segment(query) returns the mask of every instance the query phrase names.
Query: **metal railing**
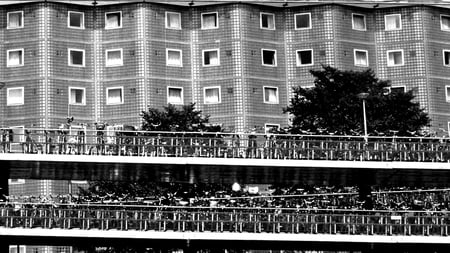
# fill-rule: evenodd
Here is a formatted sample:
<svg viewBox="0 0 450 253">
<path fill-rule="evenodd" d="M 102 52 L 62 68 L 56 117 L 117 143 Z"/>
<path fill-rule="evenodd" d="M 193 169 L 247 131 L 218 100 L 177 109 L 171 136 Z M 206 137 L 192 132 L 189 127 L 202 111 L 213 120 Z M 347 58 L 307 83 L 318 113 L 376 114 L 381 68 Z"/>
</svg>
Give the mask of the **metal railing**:
<svg viewBox="0 0 450 253">
<path fill-rule="evenodd" d="M 450 213 L 445 211 L 436 212 L 404 211 L 373 211 L 351 210 L 270 208 L 210 208 L 188 207 L 165 207 L 114 205 L 60 205 L 4 203 L 0 205 L 0 226 L 5 228 L 84 229 L 114 230 L 161 231 L 227 232 L 272 233 L 337 234 L 360 235 L 377 235 L 390 236 L 395 235 L 418 236 L 448 236 L 450 228 Z"/>
<path fill-rule="evenodd" d="M 289 135 L 242 133 L 159 132 L 108 130 L 88 130 L 84 128 L 60 129 L 36 129 L 10 128 L 8 129 L 0 129 L 0 152 L 8 152 L 42 154 L 104 155 L 148 156 L 163 157 L 204 157 L 225 158 L 322 160 L 371 161 L 403 161 L 426 162 L 450 162 L 450 139 L 446 138 L 414 137 L 370 137 L 366 140 L 361 136 L 305 135 Z"/>
</svg>

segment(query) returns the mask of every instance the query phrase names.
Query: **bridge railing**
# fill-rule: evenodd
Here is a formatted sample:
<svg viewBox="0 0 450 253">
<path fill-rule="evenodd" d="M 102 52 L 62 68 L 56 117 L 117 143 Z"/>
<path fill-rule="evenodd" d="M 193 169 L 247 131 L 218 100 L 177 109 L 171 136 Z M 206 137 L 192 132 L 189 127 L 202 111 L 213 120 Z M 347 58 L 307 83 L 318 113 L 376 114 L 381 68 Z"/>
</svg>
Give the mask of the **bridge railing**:
<svg viewBox="0 0 450 253">
<path fill-rule="evenodd" d="M 113 130 L 88 130 L 84 128 L 70 129 L 0 129 L 0 152 L 8 152 L 42 154 L 104 155 L 112 155 L 170 157 L 204 157 L 227 158 L 268 159 L 290 159 L 368 161 L 404 161 L 427 162 L 450 162 L 450 138 L 413 137 L 381 137 L 371 136 L 366 139 L 360 136 L 308 135 L 289 135 L 246 133 L 210 133 L 188 132 L 156 132 Z"/>
<path fill-rule="evenodd" d="M 77 205 L 5 204 L 0 204 L 0 226 L 6 228 L 83 229 L 153 231 L 175 231 L 273 233 L 336 234 L 363 235 L 378 235 L 389 236 L 396 235 L 419 236 L 448 236 L 450 229 L 450 212 L 379 211 L 311 209 L 243 208 L 211 208 L 171 207 L 86 205 Z"/>
</svg>

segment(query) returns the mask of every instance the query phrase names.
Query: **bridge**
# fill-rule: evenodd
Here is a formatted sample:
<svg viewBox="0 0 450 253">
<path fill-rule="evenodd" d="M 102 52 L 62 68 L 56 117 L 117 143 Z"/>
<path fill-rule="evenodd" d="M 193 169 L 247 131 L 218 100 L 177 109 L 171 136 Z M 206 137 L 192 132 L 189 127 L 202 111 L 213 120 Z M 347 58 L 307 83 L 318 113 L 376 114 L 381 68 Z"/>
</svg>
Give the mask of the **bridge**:
<svg viewBox="0 0 450 253">
<path fill-rule="evenodd" d="M 366 138 L 358 136 L 304 135 L 289 135 L 246 133 L 205 133 L 122 131 L 42 129 L 3 129 L 0 145 L 0 163 L 3 192 L 7 187 L 7 178 L 18 178 L 86 180 L 110 180 L 131 181 L 140 179 L 164 182 L 275 183 L 296 183 L 300 182 L 368 186 L 372 185 L 387 186 L 402 185 L 436 187 L 450 185 L 450 143 L 448 138 L 422 137 L 377 136 Z M 445 211 L 428 212 L 397 210 L 383 211 L 294 209 L 228 208 L 160 207 L 124 204 L 119 206 L 97 205 L 48 205 L 32 203 L 3 203 L 0 207 L 0 235 L 11 240 L 15 238 L 69 238 L 81 240 L 85 238 L 135 239 L 178 242 L 182 245 L 208 241 L 226 244 L 230 241 L 242 243 L 257 242 L 288 244 L 309 243 L 317 244 L 364 243 L 371 245 L 414 244 L 448 246 L 449 213 Z"/>
</svg>

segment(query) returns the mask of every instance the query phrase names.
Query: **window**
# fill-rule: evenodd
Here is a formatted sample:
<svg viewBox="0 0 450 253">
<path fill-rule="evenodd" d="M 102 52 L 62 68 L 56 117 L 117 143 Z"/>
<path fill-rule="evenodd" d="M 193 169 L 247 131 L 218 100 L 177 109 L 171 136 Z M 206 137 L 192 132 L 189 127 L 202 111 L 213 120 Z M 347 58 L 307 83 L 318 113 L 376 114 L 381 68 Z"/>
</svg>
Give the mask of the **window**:
<svg viewBox="0 0 450 253">
<path fill-rule="evenodd" d="M 69 28 L 84 29 L 84 13 L 80 12 L 76 12 L 70 11 L 68 13 L 68 26 Z"/>
<path fill-rule="evenodd" d="M 111 88 L 107 88 L 107 105 L 122 104 L 123 102 L 123 87 L 109 87 Z"/>
<path fill-rule="evenodd" d="M 8 179 L 8 184 L 13 185 L 21 184 L 25 184 L 25 179 Z M 23 252 L 25 252 L 24 250 Z"/>
<path fill-rule="evenodd" d="M 201 28 L 204 29 L 213 29 L 218 28 L 218 13 L 216 12 L 212 12 L 214 13 L 202 13 L 201 16 Z"/>
<path fill-rule="evenodd" d="M 171 104 L 183 104 L 183 88 L 179 87 L 168 87 L 167 90 L 167 102 Z"/>
<path fill-rule="evenodd" d="M 109 67 L 118 66 L 122 66 L 123 64 L 123 54 L 122 49 L 108 49 L 110 50 L 106 50 L 106 66 Z"/>
<path fill-rule="evenodd" d="M 263 86 L 264 94 L 264 103 L 277 104 L 279 103 L 278 98 L 278 88 L 276 87 L 271 87 L 265 86 L 264 88 Z"/>
<path fill-rule="evenodd" d="M 389 88 L 390 92 L 391 93 L 395 93 L 393 94 L 400 93 L 405 93 L 406 91 L 406 87 L 404 86 L 393 86 Z"/>
<path fill-rule="evenodd" d="M 368 60 L 368 52 L 367 50 L 363 50 L 355 49 L 354 52 L 354 65 L 357 66 L 361 66 L 366 67 L 369 65 Z"/>
<path fill-rule="evenodd" d="M 23 11 L 17 11 L 15 12 L 8 12 L 7 15 L 7 29 L 12 29 L 23 28 Z"/>
<path fill-rule="evenodd" d="M 277 66 L 276 55 L 276 51 L 274 50 L 263 49 L 261 50 L 262 54 L 262 65 L 267 66 Z"/>
<path fill-rule="evenodd" d="M 182 51 L 177 49 L 166 49 L 166 65 L 169 66 L 182 67 Z"/>
<path fill-rule="evenodd" d="M 12 50 L 7 50 L 7 67 L 12 67 L 23 66 L 24 64 L 24 49 L 10 49 Z"/>
<path fill-rule="evenodd" d="M 260 27 L 261 29 L 265 29 L 274 30 L 275 28 L 275 15 L 270 13 L 260 13 Z"/>
<path fill-rule="evenodd" d="M 300 14 L 295 14 L 295 29 L 311 29 L 311 13 L 302 13 Z"/>
<path fill-rule="evenodd" d="M 365 31 L 366 29 L 366 16 L 361 14 L 357 14 L 353 13 L 352 16 L 352 29 L 357 30 Z"/>
<path fill-rule="evenodd" d="M 445 86 L 446 100 L 446 102 L 450 102 L 450 85 L 446 85 L 448 86 Z"/>
<path fill-rule="evenodd" d="M 220 65 L 220 62 L 219 49 L 214 49 L 212 50 L 203 50 L 203 66 L 216 66 Z"/>
<path fill-rule="evenodd" d="M 69 104 L 72 105 L 85 105 L 85 88 L 73 87 L 69 87 Z"/>
<path fill-rule="evenodd" d="M 108 12 L 110 13 L 105 13 L 105 29 L 112 29 L 121 28 L 122 26 L 122 13 L 120 12 Z"/>
<path fill-rule="evenodd" d="M 216 104 L 221 102 L 221 91 L 220 86 L 215 86 L 213 87 L 205 87 L 204 90 L 204 103 L 207 104 Z"/>
<path fill-rule="evenodd" d="M 403 52 L 403 50 L 390 50 L 392 51 L 387 51 L 387 66 L 400 66 L 404 65 Z"/>
<path fill-rule="evenodd" d="M 81 49 L 70 49 L 69 47 L 68 52 L 68 65 L 70 66 L 83 67 L 85 66 L 85 62 L 84 55 L 85 51 Z"/>
<path fill-rule="evenodd" d="M 15 245 L 10 245 L 9 248 L 9 253 L 19 253 L 17 250 L 17 246 Z M 24 252 L 26 252 L 26 246 L 20 245 L 19 248 L 20 253 Z"/>
<path fill-rule="evenodd" d="M 165 12 L 166 17 L 165 20 L 165 27 L 169 29 L 181 29 L 181 14 L 176 12 Z"/>
<path fill-rule="evenodd" d="M 265 131 L 266 135 L 268 133 L 274 133 L 278 132 L 280 128 L 280 124 L 278 124 L 266 123 L 265 126 Z"/>
<path fill-rule="evenodd" d="M 24 142 L 25 140 L 25 135 L 24 126 L 12 126 L 8 128 L 12 131 L 12 141 L 13 143 L 17 143 Z"/>
<path fill-rule="evenodd" d="M 401 19 L 401 15 L 399 14 L 394 14 L 390 15 L 385 15 L 385 30 L 387 31 L 394 30 L 398 30 L 402 29 Z"/>
<path fill-rule="evenodd" d="M 449 67 L 450 67 L 450 50 L 443 50 L 443 65 Z"/>
<path fill-rule="evenodd" d="M 314 64 L 313 61 L 313 51 L 312 49 L 309 49 L 305 50 L 297 50 L 296 52 L 297 62 L 297 66 L 309 66 Z"/>
<path fill-rule="evenodd" d="M 440 16 L 441 30 L 447 31 L 450 31 L 450 16 L 442 15 Z"/>
<path fill-rule="evenodd" d="M 8 88 L 7 91 L 7 105 L 10 106 L 19 105 L 23 105 L 24 103 L 24 87 L 17 87 L 15 88 Z"/>
</svg>

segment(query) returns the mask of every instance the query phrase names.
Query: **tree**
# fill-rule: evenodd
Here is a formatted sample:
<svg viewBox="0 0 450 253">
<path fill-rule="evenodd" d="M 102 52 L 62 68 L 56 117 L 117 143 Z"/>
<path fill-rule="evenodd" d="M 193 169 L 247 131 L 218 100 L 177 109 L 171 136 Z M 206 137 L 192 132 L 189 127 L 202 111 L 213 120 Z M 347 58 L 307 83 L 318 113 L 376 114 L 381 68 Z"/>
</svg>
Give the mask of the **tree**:
<svg viewBox="0 0 450 253">
<path fill-rule="evenodd" d="M 148 111 L 142 111 L 141 115 L 143 119 L 142 130 L 153 131 L 168 131 L 191 132 L 198 132 L 202 131 L 207 132 L 220 132 L 222 129 L 220 125 L 212 124 L 209 123 L 209 115 L 202 115 L 202 111 L 195 109 L 195 102 L 188 105 L 184 105 L 180 108 L 170 104 L 162 108 L 162 110 L 155 108 L 149 108 Z"/>
<path fill-rule="evenodd" d="M 362 100 L 358 97 L 358 93 L 368 93 L 366 100 L 367 127 L 369 135 L 379 132 L 387 133 L 397 131 L 397 135 L 404 135 L 417 131 L 430 124 L 430 119 L 424 109 L 419 107 L 419 103 L 413 102 L 414 96 L 412 91 L 404 92 L 389 92 L 390 82 L 377 79 L 373 71 L 369 69 L 364 71 L 342 71 L 329 66 L 323 66 L 323 70 L 310 70 L 311 74 L 315 77 L 314 88 L 303 88 L 299 86 L 294 88 L 294 96 L 287 107 L 283 111 L 293 116 L 291 129 L 291 133 L 300 133 L 304 130 L 315 131 L 325 129 L 329 132 L 336 132 L 340 134 L 349 134 L 353 132 L 363 132 L 363 123 Z"/>
</svg>

